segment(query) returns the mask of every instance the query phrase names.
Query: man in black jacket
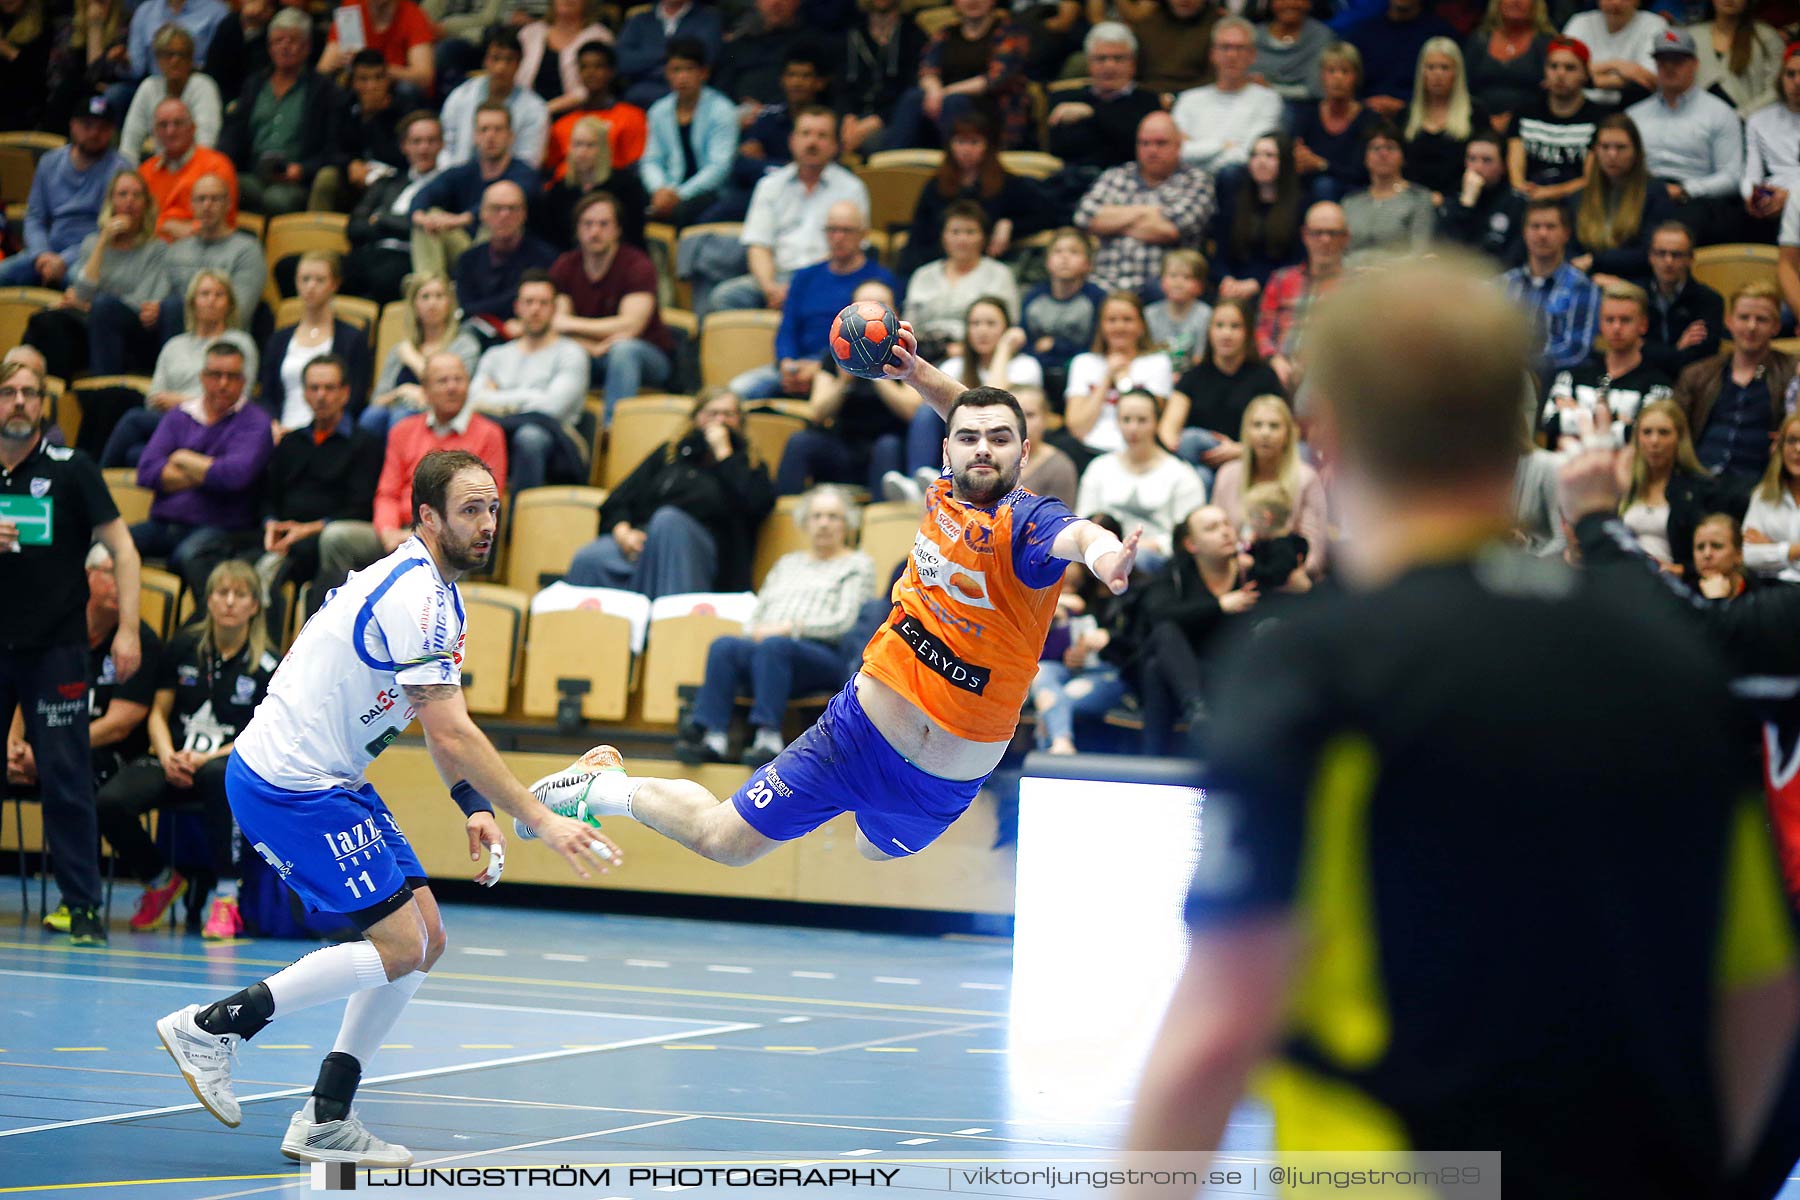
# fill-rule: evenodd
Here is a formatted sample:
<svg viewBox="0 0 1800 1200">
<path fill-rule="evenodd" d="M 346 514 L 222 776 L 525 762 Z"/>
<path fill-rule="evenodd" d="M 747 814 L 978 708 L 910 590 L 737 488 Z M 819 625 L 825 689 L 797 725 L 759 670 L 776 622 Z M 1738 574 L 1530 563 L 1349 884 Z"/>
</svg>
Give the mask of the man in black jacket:
<svg viewBox="0 0 1800 1200">
<path fill-rule="evenodd" d="M 252 77 L 230 109 L 220 135 L 219 150 L 231 158 L 238 172 L 241 208 L 271 216 L 305 209 L 313 177 L 331 160 L 332 117 L 338 94 L 331 82 L 310 70 L 311 24 L 299 10 L 285 9 L 271 22 L 268 39 L 272 67 Z"/>
<path fill-rule="evenodd" d="M 364 192 L 369 185 L 390 173 L 404 174 L 406 163 L 400 144 L 399 123 L 404 115 L 394 98 L 394 86 L 381 51 L 366 47 L 353 57 L 350 69 L 351 94 L 341 95 L 333 116 L 331 161 L 314 178 L 308 208 L 314 211 L 346 211 Z"/>
<path fill-rule="evenodd" d="M 1693 238 L 1684 224 L 1670 220 L 1653 231 L 1649 253 L 1653 282 L 1650 288 L 1650 329 L 1644 349 L 1646 358 L 1672 377 L 1693 364 L 1718 354 L 1724 330 L 1724 301 L 1717 291 L 1693 278 Z"/>
<path fill-rule="evenodd" d="M 1518 266 L 1524 261 L 1523 236 L 1525 197 L 1513 189 L 1507 174 L 1505 145 L 1502 136 L 1485 130 L 1476 132 L 1466 146 L 1463 182 L 1459 195 L 1446 195 L 1438 213 L 1439 234 L 1493 258 L 1503 269 Z"/>
<path fill-rule="evenodd" d="M 346 360 L 329 353 L 309 361 L 302 374 L 305 398 L 314 415 L 313 425 L 289 432 L 277 446 L 267 468 L 263 518 L 263 552 L 256 566 L 269 600 L 266 610 L 271 630 L 279 640 L 283 604 L 278 590 L 285 581 L 303 585 L 318 576 L 320 535 L 329 520 L 372 521 L 375 489 L 383 463 L 383 442 L 355 426 L 345 414 L 349 391 Z M 323 603 L 323 589 L 313 588 L 307 607 L 308 616 Z"/>
<path fill-rule="evenodd" d="M 437 159 L 443 145 L 442 127 L 436 116 L 421 110 L 402 119 L 398 132 L 406 166 L 371 183 L 350 216 L 346 231 L 353 250 L 343 262 L 345 292 L 386 303 L 399 299 L 403 280 L 412 269 L 410 208 L 415 193 L 438 174 Z"/>
</svg>

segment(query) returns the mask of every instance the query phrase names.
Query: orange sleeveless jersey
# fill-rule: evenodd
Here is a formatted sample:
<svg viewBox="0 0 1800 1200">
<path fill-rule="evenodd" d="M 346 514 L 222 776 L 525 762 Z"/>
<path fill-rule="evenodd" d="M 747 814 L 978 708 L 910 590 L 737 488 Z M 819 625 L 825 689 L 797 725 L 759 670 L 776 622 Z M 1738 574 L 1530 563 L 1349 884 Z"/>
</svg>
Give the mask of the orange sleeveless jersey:
<svg viewBox="0 0 1800 1200">
<path fill-rule="evenodd" d="M 1058 500 L 1015 488 L 990 509 L 966 504 L 953 497 L 950 478 L 944 475 L 927 492 L 925 514 L 906 568 L 892 589 L 893 612 L 865 649 L 862 670 L 906 696 L 947 731 L 976 742 L 1004 741 L 1013 735 L 1046 638 L 1066 564 L 1049 553 L 1054 537 L 1076 516 Z"/>
</svg>

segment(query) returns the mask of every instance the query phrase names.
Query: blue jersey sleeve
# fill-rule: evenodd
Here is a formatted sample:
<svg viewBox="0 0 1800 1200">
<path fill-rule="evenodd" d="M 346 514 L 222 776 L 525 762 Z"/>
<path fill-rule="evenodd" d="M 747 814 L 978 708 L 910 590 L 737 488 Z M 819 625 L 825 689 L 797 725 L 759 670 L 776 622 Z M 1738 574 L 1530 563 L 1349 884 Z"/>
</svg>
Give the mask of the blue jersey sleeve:
<svg viewBox="0 0 1800 1200">
<path fill-rule="evenodd" d="M 1059 584 L 1066 564 L 1052 555 L 1051 548 L 1056 536 L 1070 523 L 1078 519 L 1061 501 L 1053 497 L 1024 494 L 1010 502 L 1012 529 L 1012 557 L 1015 574 L 1028 587 L 1041 589 Z"/>
<path fill-rule="evenodd" d="M 460 683 L 460 659 L 463 631 L 463 615 L 459 598 L 453 589 L 440 588 L 419 577 L 425 565 L 417 559 L 401 567 L 389 581 L 370 596 L 358 618 L 359 652 L 367 664 L 375 669 L 393 671 L 397 684 L 417 686 Z"/>
</svg>

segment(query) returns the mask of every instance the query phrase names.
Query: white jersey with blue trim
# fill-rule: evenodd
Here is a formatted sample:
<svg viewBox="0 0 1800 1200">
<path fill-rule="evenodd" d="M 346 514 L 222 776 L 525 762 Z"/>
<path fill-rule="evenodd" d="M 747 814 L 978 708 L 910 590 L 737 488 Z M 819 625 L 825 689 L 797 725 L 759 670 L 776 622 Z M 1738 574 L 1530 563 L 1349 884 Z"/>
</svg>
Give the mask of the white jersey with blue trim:
<svg viewBox="0 0 1800 1200">
<path fill-rule="evenodd" d="M 460 685 L 466 617 L 458 589 L 443 579 L 427 547 L 415 536 L 387 557 L 349 577 L 306 624 L 273 676 L 266 698 L 234 745 L 238 754 L 258 776 L 277 787 L 300 792 L 361 787 L 368 764 L 406 729 L 414 715 L 401 686 Z"/>
</svg>

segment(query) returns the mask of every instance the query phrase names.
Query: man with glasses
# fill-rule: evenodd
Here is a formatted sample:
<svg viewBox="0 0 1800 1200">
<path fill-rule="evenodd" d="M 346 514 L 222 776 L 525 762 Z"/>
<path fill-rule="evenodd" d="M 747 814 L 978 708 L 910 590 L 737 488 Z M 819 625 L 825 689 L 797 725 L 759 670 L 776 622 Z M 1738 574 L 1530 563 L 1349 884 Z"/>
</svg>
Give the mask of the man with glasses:
<svg viewBox="0 0 1800 1200">
<path fill-rule="evenodd" d="M 285 581 L 303 585 L 319 576 L 321 535 L 328 524 L 339 521 L 370 522 L 383 458 L 383 439 L 355 426 L 345 412 L 349 398 L 348 363 L 337 355 L 328 353 L 311 360 L 301 373 L 305 400 L 313 415 L 312 425 L 288 432 L 276 447 L 269 464 L 262 508 L 262 554 L 256 568 L 269 598 L 269 626 L 278 633 L 283 627 L 280 588 Z M 325 600 L 325 588 L 314 587 L 309 597 L 305 615 L 311 616 Z"/>
<path fill-rule="evenodd" d="M 1724 302 L 1718 292 L 1693 277 L 1693 238 L 1685 225 L 1672 220 L 1661 225 L 1652 232 L 1649 255 L 1653 279 L 1648 292 L 1650 303 L 1650 328 L 1644 347 L 1645 357 L 1673 378 L 1693 363 L 1718 354 L 1724 325 Z M 1796 279 L 1795 294 L 1800 295 L 1800 278 Z M 1800 249 L 1796 250 L 1796 262 L 1800 262 Z"/>
<path fill-rule="evenodd" d="M 1098 171 L 1130 162 L 1136 131 L 1143 118 L 1162 107 L 1157 93 L 1137 87 L 1138 40 L 1129 27 L 1119 22 L 1101 22 L 1090 29 L 1083 43 L 1089 67 L 1089 85 L 1073 92 L 1058 92 L 1062 98 L 1050 110 L 1047 118 L 1050 150 L 1068 164 Z"/>
<path fill-rule="evenodd" d="M 202 372 L 202 396 L 166 412 L 139 460 L 137 483 L 156 492 L 148 519 L 130 527 L 134 543 L 146 557 L 165 558 L 195 596 L 205 595 L 207 577 L 219 562 L 251 552 L 258 541 L 257 497 L 274 447 L 267 412 L 249 402 L 243 351 L 232 343 L 221 341 L 209 346 Z"/>
<path fill-rule="evenodd" d="M 475 158 L 456 166 L 443 168 L 413 194 L 410 213 L 413 270 L 420 274 L 446 274 L 480 233 L 479 211 L 490 185 L 503 179 L 516 183 L 528 197 L 542 191 L 541 179 L 531 166 L 515 157 L 512 118 L 505 104 L 486 103 L 477 110 L 474 121 Z M 443 124 L 437 123 L 441 146 Z"/>
<path fill-rule="evenodd" d="M 1341 279 L 1350 230 L 1343 209 L 1334 202 L 1320 202 L 1309 207 L 1302 230 L 1307 262 L 1275 271 L 1268 279 L 1259 308 L 1256 333 L 1259 350 L 1291 395 L 1299 378 L 1298 351 L 1306 315 L 1314 303 Z"/>
<path fill-rule="evenodd" d="M 119 625 L 110 645 L 116 677 L 128 680 L 140 666 L 138 554 L 97 467 L 79 451 L 47 445 L 42 434 L 46 398 L 42 375 L 22 363 L 0 363 L 0 595 L 15 598 L 0 629 L 0 723 L 9 724 L 14 707 L 22 710 L 25 735 L 33 747 L 41 788 L 46 842 L 63 899 L 70 911 L 70 938 L 78 945 L 104 945 L 108 934 L 100 916 L 101 891 L 97 853 L 98 839 L 88 726 L 88 578 L 85 566 L 91 543 L 97 538 L 111 551 L 119 596 Z"/>
<path fill-rule="evenodd" d="M 223 105 L 217 83 L 207 75 L 196 70 L 194 36 L 177 24 L 169 23 L 157 31 L 153 43 L 156 71 L 142 82 L 133 97 L 120 132 L 120 154 L 134 165 L 140 160 L 146 140 L 151 136 L 155 109 L 163 99 L 180 99 L 194 116 L 199 144 L 209 147 L 215 146 L 222 126 Z"/>
<path fill-rule="evenodd" d="M 1256 137 L 1282 129 L 1284 105 L 1274 89 L 1250 80 L 1250 68 L 1255 56 L 1254 27 L 1240 16 L 1222 18 L 1214 28 L 1210 56 L 1215 75 L 1212 83 L 1183 92 L 1174 104 L 1173 115 L 1185 138 L 1180 151 L 1183 162 L 1201 166 L 1216 175 L 1230 168 L 1238 176 Z"/>
<path fill-rule="evenodd" d="M 159 152 L 140 165 L 139 172 L 157 205 L 159 235 L 172 240 L 192 234 L 198 225 L 190 194 L 197 181 L 205 175 L 215 175 L 227 184 L 228 202 L 225 223 L 235 229 L 237 214 L 238 178 L 235 166 L 224 153 L 196 144 L 196 125 L 189 109 L 180 99 L 166 99 L 155 107 L 153 129 Z"/>
<path fill-rule="evenodd" d="M 468 248 L 458 259 L 455 276 L 458 303 L 465 317 L 484 318 L 499 328 L 511 315 L 520 280 L 526 272 L 546 270 L 557 258 L 557 249 L 525 230 L 528 210 L 527 192 L 508 179 L 492 183 L 485 191 L 480 208 L 480 220 L 488 239 Z"/>
</svg>

